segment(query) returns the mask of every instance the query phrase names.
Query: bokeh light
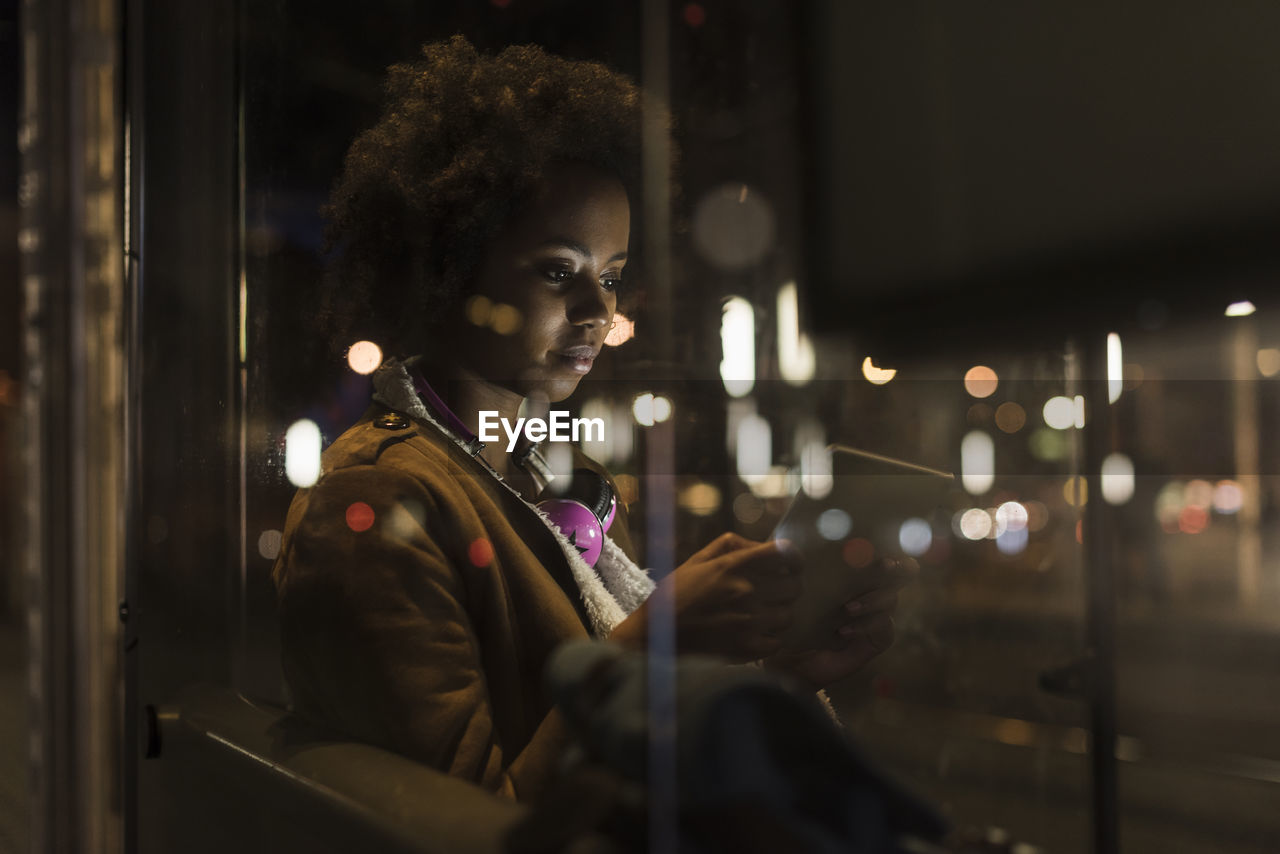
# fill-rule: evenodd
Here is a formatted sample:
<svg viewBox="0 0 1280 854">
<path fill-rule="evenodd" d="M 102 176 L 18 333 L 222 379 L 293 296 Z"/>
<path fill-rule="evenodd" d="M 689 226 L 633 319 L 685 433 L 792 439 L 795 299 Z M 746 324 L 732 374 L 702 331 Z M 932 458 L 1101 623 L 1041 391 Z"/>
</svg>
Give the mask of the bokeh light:
<svg viewBox="0 0 1280 854">
<path fill-rule="evenodd" d="M 1197 534 L 1203 532 L 1208 526 L 1210 519 L 1208 511 L 1202 507 L 1192 506 L 1185 506 L 1178 516 L 1178 530 L 1187 534 Z"/>
<path fill-rule="evenodd" d="M 490 299 L 482 295 L 473 295 L 465 303 L 464 311 L 469 322 L 477 326 L 488 326 L 493 308 L 493 304 Z"/>
<path fill-rule="evenodd" d="M 772 438 L 770 424 L 758 414 L 743 416 L 738 425 L 736 445 L 736 459 L 738 476 L 748 485 L 757 484 L 768 472 L 772 459 Z"/>
<path fill-rule="evenodd" d="M 972 396 L 978 398 L 987 398 L 996 391 L 998 384 L 998 375 L 992 368 L 982 365 L 977 365 L 969 369 L 964 376 L 964 385 L 967 392 Z"/>
<path fill-rule="evenodd" d="M 864 538 L 859 537 L 848 540 L 842 548 L 842 557 L 847 565 L 856 569 L 860 569 L 870 565 L 875 558 L 875 549 L 871 542 Z"/>
<path fill-rule="evenodd" d="M 572 480 L 572 474 L 574 467 L 574 448 L 572 444 L 567 442 L 548 442 L 543 443 L 541 452 L 552 475 L 550 488 L 558 494 L 565 494 Z"/>
<path fill-rule="evenodd" d="M 1042 412 L 1045 424 L 1056 430 L 1066 430 L 1073 426 L 1075 421 L 1075 405 L 1072 399 L 1065 396 L 1054 396 L 1045 403 Z"/>
<path fill-rule="evenodd" d="M 614 315 L 614 322 L 605 339 L 604 344 L 611 347 L 617 347 L 635 337 L 635 322 L 619 312 Z"/>
<path fill-rule="evenodd" d="M 355 343 L 349 348 L 347 355 L 348 366 L 355 372 L 364 375 L 370 374 L 382 364 L 383 354 L 381 348 L 372 341 L 363 340 Z"/>
<path fill-rule="evenodd" d="M 759 262 L 774 248 L 776 233 L 775 216 L 771 206 L 759 190 L 739 182 L 729 182 L 715 187 L 702 196 L 695 205 L 691 228 L 694 248 L 707 262 L 723 271 L 741 271 Z"/>
<path fill-rule="evenodd" d="M 1029 531 L 1024 527 L 1016 529 L 1008 529 L 1002 532 L 995 538 L 997 549 L 1003 554 L 1011 556 L 1019 554 L 1025 550 L 1029 541 Z"/>
<path fill-rule="evenodd" d="M 1194 479 L 1186 483 L 1183 495 L 1183 505 L 1207 510 L 1213 503 L 1213 486 L 1208 481 L 1201 479 Z"/>
<path fill-rule="evenodd" d="M 661 423 L 667 421 L 671 417 L 673 408 L 671 400 L 665 396 L 657 395 L 652 397 L 652 418 L 655 423 Z"/>
<path fill-rule="evenodd" d="M 398 501 L 382 519 L 383 530 L 388 538 L 406 541 L 412 540 L 422 532 L 426 519 L 426 506 L 418 500 L 406 497 Z"/>
<path fill-rule="evenodd" d="M 734 500 L 732 507 L 735 518 L 747 525 L 752 525 L 760 521 L 764 514 L 765 503 L 751 492 L 745 492 L 738 495 Z"/>
<path fill-rule="evenodd" d="M 979 402 L 970 406 L 966 413 L 966 420 L 969 425 L 976 427 L 986 426 L 991 420 L 994 414 L 990 405 L 985 402 Z"/>
<path fill-rule="evenodd" d="M 797 285 L 793 281 L 785 283 L 778 291 L 776 302 L 776 315 L 778 362 L 778 369 L 784 380 L 791 385 L 803 386 L 813 379 L 815 368 L 815 354 L 813 345 L 808 335 L 800 331 Z"/>
<path fill-rule="evenodd" d="M 731 397 L 743 397 L 751 392 L 755 379 L 755 319 L 753 306 L 742 297 L 733 296 L 727 300 L 722 310 L 721 330 L 722 360 L 720 364 L 720 375 L 726 390 Z"/>
<path fill-rule="evenodd" d="M 961 454 L 962 483 L 966 491 L 974 495 L 983 495 L 993 486 L 995 475 L 994 444 L 990 436 L 982 431 L 976 430 L 968 433 L 962 441 Z"/>
<path fill-rule="evenodd" d="M 322 439 L 318 424 L 308 419 L 300 419 L 292 424 L 285 433 L 285 469 L 288 480 L 296 487 L 306 488 L 315 484 L 320 476 Z"/>
<path fill-rule="evenodd" d="M 1225 310 L 1224 314 L 1228 317 L 1239 317 L 1248 316 L 1254 314 L 1256 310 L 1256 306 L 1250 300 L 1244 300 L 1230 303 Z"/>
<path fill-rule="evenodd" d="M 930 524 L 924 519 L 917 517 L 906 519 L 901 525 L 898 534 L 898 542 L 904 553 L 914 557 L 923 556 L 930 548 L 933 541 L 933 534 Z"/>
<path fill-rule="evenodd" d="M 1016 501 L 1007 501 L 997 507 L 994 515 L 998 528 L 1002 531 L 1018 531 L 1027 528 L 1029 523 L 1029 512 L 1024 505 Z"/>
<path fill-rule="evenodd" d="M 1112 403 L 1116 402 L 1122 393 L 1124 381 L 1123 348 L 1120 336 L 1116 333 L 1109 333 L 1107 337 L 1107 366 L 1108 388 L 1108 401 Z"/>
<path fill-rule="evenodd" d="M 970 540 L 976 541 L 984 539 L 991 533 L 993 523 L 992 518 L 986 510 L 978 508 L 970 508 L 960 514 L 958 526 L 961 535 Z"/>
<path fill-rule="evenodd" d="M 1005 402 L 998 407 L 995 412 L 995 423 L 1000 430 L 1010 434 L 1015 433 L 1026 424 L 1026 413 L 1022 406 L 1014 402 Z"/>
<path fill-rule="evenodd" d="M 1133 496 L 1135 489 L 1135 474 L 1134 465 L 1130 457 L 1122 453 L 1116 452 L 1105 457 L 1101 465 L 1100 485 L 1103 498 L 1108 504 L 1119 505 L 1127 503 Z"/>
<path fill-rule="evenodd" d="M 816 521 L 816 527 L 820 535 L 826 540 L 835 541 L 845 538 L 850 532 L 852 528 L 852 519 L 846 511 L 838 508 L 829 508 L 819 515 Z"/>
<path fill-rule="evenodd" d="M 1212 502 L 1214 510 L 1221 514 L 1228 515 L 1236 513 L 1244 506 L 1244 494 L 1240 484 L 1233 480 L 1225 479 L 1218 482 L 1214 488 Z"/>
<path fill-rule="evenodd" d="M 1064 484 L 1062 492 L 1064 500 L 1072 507 L 1083 507 L 1088 502 L 1088 481 L 1081 477 L 1075 476 L 1068 479 Z"/>
<path fill-rule="evenodd" d="M 606 429 L 605 434 L 610 446 L 610 458 L 616 461 L 626 461 L 630 459 L 634 450 L 635 427 L 629 405 L 624 399 L 613 403 L 613 418 L 605 420 Z"/>
<path fill-rule="evenodd" d="M 992 507 L 985 510 L 991 520 L 991 526 L 987 535 L 987 539 L 995 539 L 1000 535 L 1004 533 L 1006 521 L 1004 518 L 997 515 L 997 508 Z"/>
<path fill-rule="evenodd" d="M 1047 428 L 1039 428 L 1032 432 L 1029 438 L 1029 447 L 1032 455 L 1041 461 L 1052 462 L 1061 461 L 1067 456 L 1069 449 L 1069 440 L 1065 434 L 1055 429 L 1051 429 Z"/>
<path fill-rule="evenodd" d="M 494 558 L 494 550 L 492 544 L 488 539 L 482 537 L 474 540 L 469 544 L 468 551 L 468 558 L 473 565 L 477 567 L 486 567 L 490 565 Z"/>
<path fill-rule="evenodd" d="M 369 504 L 357 501 L 346 507 L 345 516 L 346 523 L 352 531 L 361 532 L 369 530 L 375 522 L 375 512 Z"/>
<path fill-rule="evenodd" d="M 1280 373 L 1280 349 L 1272 348 L 1265 348 L 1259 350 L 1256 355 L 1256 359 L 1259 372 L 1265 377 L 1273 377 Z"/>
<path fill-rule="evenodd" d="M 269 529 L 262 532 L 258 538 L 257 547 L 259 555 L 265 559 L 270 560 L 275 560 L 278 556 L 282 542 L 282 532 L 274 529 Z"/>
<path fill-rule="evenodd" d="M 871 356 L 867 356 L 862 363 L 862 372 L 865 378 L 873 384 L 882 385 L 891 381 L 896 375 L 896 369 L 887 369 L 878 367 L 875 365 Z"/>
<path fill-rule="evenodd" d="M 680 508 L 696 516 L 710 516 L 718 511 L 722 503 L 722 498 L 719 488 L 709 483 L 700 482 L 689 485 L 680 491 L 677 498 L 677 503 Z"/>
<path fill-rule="evenodd" d="M 705 8 L 700 4 L 695 2 L 685 3 L 682 12 L 682 18 L 689 27 L 696 29 L 700 27 L 705 23 L 706 17 L 706 13 Z"/>
<path fill-rule="evenodd" d="M 602 435 L 597 435 L 595 431 L 588 431 L 581 442 L 582 450 L 591 457 L 605 463 L 614 462 L 613 444 L 610 440 L 613 430 L 613 408 L 606 399 L 595 397 L 584 401 L 580 409 L 580 418 L 591 419 L 599 418 L 606 427 Z"/>
<path fill-rule="evenodd" d="M 746 480 L 749 487 L 758 497 L 769 499 L 785 499 L 794 493 L 797 488 L 798 475 L 785 466 L 779 465 L 770 466 L 763 475 Z"/>
<path fill-rule="evenodd" d="M 632 414 L 637 424 L 647 427 L 652 427 L 655 423 L 655 399 L 652 393 L 647 392 L 638 395 L 633 399 L 632 408 Z"/>
<path fill-rule="evenodd" d="M 520 310 L 514 306 L 504 303 L 498 303 L 493 306 L 489 320 L 489 326 L 497 333 L 501 335 L 513 335 L 521 329 L 523 324 L 523 316 Z"/>
<path fill-rule="evenodd" d="M 826 497 L 830 492 L 834 484 L 834 478 L 832 470 L 832 453 L 827 444 L 824 430 L 821 424 L 815 420 L 810 419 L 804 421 L 797 427 L 793 442 L 800 465 L 800 473 L 801 487 L 809 497 L 819 499 Z"/>
<path fill-rule="evenodd" d="M 1175 480 L 1165 484 L 1157 494 L 1155 502 L 1155 512 L 1157 520 L 1165 531 L 1172 533 L 1178 531 L 1178 518 L 1184 506 L 1185 483 Z"/>
</svg>

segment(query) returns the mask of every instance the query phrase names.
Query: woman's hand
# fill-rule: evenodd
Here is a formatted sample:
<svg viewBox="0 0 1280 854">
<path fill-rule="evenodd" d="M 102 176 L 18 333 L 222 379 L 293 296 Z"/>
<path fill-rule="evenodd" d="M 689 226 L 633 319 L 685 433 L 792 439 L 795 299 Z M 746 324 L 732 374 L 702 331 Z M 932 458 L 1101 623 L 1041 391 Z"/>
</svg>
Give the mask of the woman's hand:
<svg viewBox="0 0 1280 854">
<path fill-rule="evenodd" d="M 779 651 L 781 634 L 791 625 L 791 605 L 800 592 L 800 565 L 782 542 L 755 542 L 732 533 L 725 533 L 700 550 L 660 582 L 648 601 L 616 628 L 610 639 L 632 647 L 644 646 L 649 612 L 656 607 L 674 607 L 677 652 L 717 655 L 738 662 L 762 659 Z"/>
<path fill-rule="evenodd" d="M 852 674 L 892 645 L 895 634 L 893 616 L 898 604 L 898 591 L 914 577 L 914 568 L 898 562 L 879 567 L 884 579 L 881 585 L 845 603 L 846 621 L 836 630 L 832 646 L 798 651 L 788 650 L 766 658 L 763 663 L 766 668 L 784 673 L 818 690 Z"/>
</svg>

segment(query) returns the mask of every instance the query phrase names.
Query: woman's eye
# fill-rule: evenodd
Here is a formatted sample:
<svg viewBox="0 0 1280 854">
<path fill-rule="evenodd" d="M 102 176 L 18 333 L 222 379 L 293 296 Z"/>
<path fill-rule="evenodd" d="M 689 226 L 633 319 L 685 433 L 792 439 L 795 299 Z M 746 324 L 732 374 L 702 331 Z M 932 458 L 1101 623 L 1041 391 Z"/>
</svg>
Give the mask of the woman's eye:
<svg viewBox="0 0 1280 854">
<path fill-rule="evenodd" d="M 621 278 L 617 276 L 605 276 L 601 281 L 603 288 L 608 291 L 615 291 L 620 289 L 623 283 Z"/>
<path fill-rule="evenodd" d="M 548 268 L 543 270 L 543 275 L 550 281 L 557 284 L 569 282 L 573 275 L 572 271 L 562 268 Z"/>
</svg>

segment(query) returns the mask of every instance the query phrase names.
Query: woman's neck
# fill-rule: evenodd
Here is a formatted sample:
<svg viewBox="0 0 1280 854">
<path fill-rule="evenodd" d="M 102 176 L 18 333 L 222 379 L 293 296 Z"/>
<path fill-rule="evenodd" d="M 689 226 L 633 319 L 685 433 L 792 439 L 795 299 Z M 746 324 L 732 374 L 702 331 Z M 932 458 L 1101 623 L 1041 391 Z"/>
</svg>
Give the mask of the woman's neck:
<svg viewBox="0 0 1280 854">
<path fill-rule="evenodd" d="M 497 413 L 497 418 L 511 424 L 517 423 L 518 411 L 524 400 L 523 395 L 484 379 L 461 365 L 441 362 L 421 364 L 420 368 L 431 387 L 462 424 L 474 435 L 480 435 L 480 415 L 481 411 Z M 488 464 L 505 478 L 516 476 L 516 470 L 509 463 L 509 456 L 505 451 L 507 438 L 500 434 L 498 443 L 487 443 L 481 454 Z M 489 422 L 491 431 L 494 421 L 491 415 Z"/>
</svg>

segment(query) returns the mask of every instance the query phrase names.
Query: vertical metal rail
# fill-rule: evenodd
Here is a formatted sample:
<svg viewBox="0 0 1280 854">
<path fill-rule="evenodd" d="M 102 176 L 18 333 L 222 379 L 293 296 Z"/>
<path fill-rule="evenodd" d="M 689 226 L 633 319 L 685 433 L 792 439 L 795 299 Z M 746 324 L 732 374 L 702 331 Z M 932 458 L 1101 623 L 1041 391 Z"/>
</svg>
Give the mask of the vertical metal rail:
<svg viewBox="0 0 1280 854">
<path fill-rule="evenodd" d="M 32 679 L 30 691 L 33 794 L 32 851 L 114 852 L 120 850 L 120 666 L 118 607 L 123 566 L 125 459 L 125 295 L 121 229 L 121 145 L 118 5 L 114 0 L 27 0 L 22 11 L 24 84 L 19 139 L 26 188 L 20 235 L 24 304 L 26 479 L 28 484 L 24 570 L 29 597 L 28 628 Z"/>
<path fill-rule="evenodd" d="M 1117 738 L 1115 667 L 1116 645 L 1115 530 L 1105 506 L 1101 486 L 1101 465 L 1114 443 L 1113 407 L 1108 401 L 1106 349 L 1106 334 L 1087 336 L 1079 354 L 1083 390 L 1088 410 L 1083 436 L 1083 470 L 1086 489 L 1083 518 L 1084 571 L 1087 600 L 1086 645 L 1091 668 L 1087 679 L 1091 736 L 1089 758 L 1091 775 L 1093 850 L 1098 854 L 1116 854 L 1119 850 L 1117 763 L 1115 754 Z"/>
<path fill-rule="evenodd" d="M 142 732 L 142 712 L 139 701 L 138 613 L 141 603 L 138 587 L 138 566 L 141 559 L 138 536 L 144 522 L 141 505 L 142 464 L 141 432 L 142 304 L 143 208 L 142 164 L 145 158 L 144 139 L 142 132 L 143 99 L 141 2 L 124 0 L 120 23 L 122 58 L 122 112 L 124 137 L 122 183 L 127 316 L 125 332 L 126 384 L 124 413 L 126 442 L 125 453 L 125 534 L 123 594 L 120 607 L 124 683 L 121 784 L 123 793 L 121 811 L 123 851 L 130 854 L 138 849 L 138 762 L 147 749 Z"/>
<path fill-rule="evenodd" d="M 658 310 L 650 316 L 655 364 L 669 365 L 673 349 L 669 309 L 671 301 L 671 145 L 669 120 L 671 3 L 667 0 L 645 0 L 642 9 L 642 67 L 641 81 L 644 111 L 642 154 L 644 239 L 647 249 L 648 289 Z M 648 625 L 649 699 L 649 847 L 652 852 L 674 851 L 679 847 L 676 808 L 678 801 L 675 746 L 675 643 L 674 602 L 658 594 L 650 600 Z M 674 569 L 675 543 L 675 429 L 672 420 L 647 428 L 645 449 L 646 557 L 655 579 L 662 579 Z"/>
<path fill-rule="evenodd" d="M 247 690 L 250 649 L 248 617 L 248 422 L 248 380 L 249 300 L 244 235 L 246 231 L 245 202 L 246 181 L 244 43 L 246 14 L 243 0 L 233 3 L 235 56 L 233 62 L 235 81 L 233 87 L 236 101 L 235 128 L 236 151 L 233 210 L 236 219 L 234 255 L 236 290 L 236 302 L 230 327 L 236 334 L 235 387 L 231 396 L 229 435 L 236 437 L 236 494 L 230 509 L 238 541 L 235 549 L 237 590 L 233 600 L 235 609 L 230 625 L 235 629 L 235 646 L 231 663 L 233 686 L 242 691 Z"/>
</svg>

